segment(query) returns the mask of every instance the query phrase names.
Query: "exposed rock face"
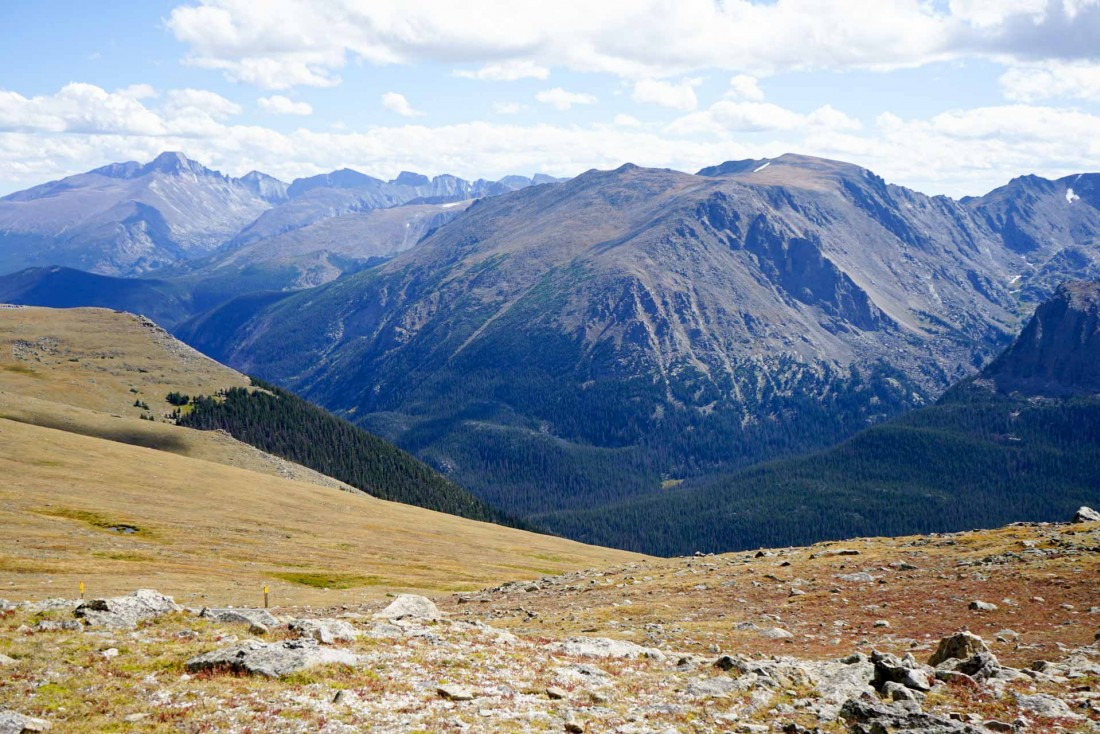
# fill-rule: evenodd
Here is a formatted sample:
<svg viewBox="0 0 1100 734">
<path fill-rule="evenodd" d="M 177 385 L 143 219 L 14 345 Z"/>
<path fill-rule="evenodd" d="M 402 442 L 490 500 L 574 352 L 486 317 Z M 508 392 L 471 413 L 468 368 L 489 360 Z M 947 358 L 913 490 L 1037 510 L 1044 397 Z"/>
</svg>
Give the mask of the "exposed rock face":
<svg viewBox="0 0 1100 734">
<path fill-rule="evenodd" d="M 182 610 L 172 598 L 150 589 L 141 589 L 122 597 L 89 600 L 75 608 L 76 616 L 84 618 L 88 626 L 127 629 L 132 629 L 141 621 L 154 618 Z"/>
<path fill-rule="evenodd" d="M 112 165 L 45 184 L 0 198 L 0 274 L 35 266 L 63 265 L 108 275 L 139 274 L 160 266 L 209 253 L 273 205 L 264 193 L 248 182 L 222 175 L 176 153 L 164 153 L 148 164 L 128 163 Z"/>
<path fill-rule="evenodd" d="M 1006 393 L 1019 392 L 1026 395 L 1061 396 L 1100 394 L 1100 283 L 1077 281 L 1060 286 L 1052 299 L 1042 304 L 1012 346 L 982 372 L 981 381 L 992 381 L 998 391 Z"/>
<path fill-rule="evenodd" d="M 434 603 L 425 597 L 414 595 L 399 595 L 393 602 L 375 616 L 380 618 L 394 620 L 429 621 L 441 619 L 441 613 Z"/>
<path fill-rule="evenodd" d="M 358 656 L 345 650 L 322 647 L 316 640 L 300 639 L 275 643 L 266 643 L 252 640 L 204 654 L 187 661 L 186 667 L 189 672 L 199 672 L 205 670 L 231 670 L 236 672 L 260 675 L 270 678 L 277 678 L 319 665 L 332 664 L 358 665 Z"/>
</svg>

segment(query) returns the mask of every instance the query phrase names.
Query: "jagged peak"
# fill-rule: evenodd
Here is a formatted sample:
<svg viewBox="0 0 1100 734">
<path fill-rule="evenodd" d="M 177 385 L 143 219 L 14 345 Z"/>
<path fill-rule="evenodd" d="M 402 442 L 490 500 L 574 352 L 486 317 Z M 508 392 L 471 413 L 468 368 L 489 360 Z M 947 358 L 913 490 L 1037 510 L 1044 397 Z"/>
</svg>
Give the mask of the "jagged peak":
<svg viewBox="0 0 1100 734">
<path fill-rule="evenodd" d="M 142 175 L 155 172 L 174 174 L 188 172 L 203 175 L 222 175 L 218 172 L 207 168 L 200 163 L 186 157 L 182 152 L 174 151 L 164 151 L 150 162 L 143 166 L 140 172 Z"/>
</svg>

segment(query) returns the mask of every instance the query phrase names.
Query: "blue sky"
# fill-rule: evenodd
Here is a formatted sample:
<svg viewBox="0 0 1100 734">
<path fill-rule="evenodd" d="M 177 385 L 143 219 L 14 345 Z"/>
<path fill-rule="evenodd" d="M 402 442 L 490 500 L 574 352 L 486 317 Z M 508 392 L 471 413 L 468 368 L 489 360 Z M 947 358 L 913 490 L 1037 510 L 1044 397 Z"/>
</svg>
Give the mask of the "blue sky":
<svg viewBox="0 0 1100 734">
<path fill-rule="evenodd" d="M 1024 172 L 1056 176 L 1100 167 L 1100 0 L 773 0 L 628 0 L 529 2 L 394 0 L 177 0 L 103 3 L 8 0 L 0 10 L 0 194 L 118 160 L 145 160 L 168 148 L 236 176 L 256 168 L 287 179 L 347 166 L 383 177 L 405 170 L 489 177 L 540 171 L 558 175 L 634 163 L 691 170 L 732 158 L 764 158 L 792 151 L 850 160 L 892 180 L 930 193 L 979 194 Z"/>
</svg>

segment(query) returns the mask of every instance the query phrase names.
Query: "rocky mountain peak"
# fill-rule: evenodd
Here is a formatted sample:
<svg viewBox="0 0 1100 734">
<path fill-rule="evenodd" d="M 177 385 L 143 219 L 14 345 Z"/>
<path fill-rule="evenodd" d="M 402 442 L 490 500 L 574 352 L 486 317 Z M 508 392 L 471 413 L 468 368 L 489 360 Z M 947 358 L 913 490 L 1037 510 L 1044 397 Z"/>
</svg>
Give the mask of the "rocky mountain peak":
<svg viewBox="0 0 1100 734">
<path fill-rule="evenodd" d="M 981 378 L 992 381 L 999 392 L 1019 392 L 1030 395 L 1064 396 L 1100 394 L 1100 282 L 1076 281 L 1061 285 L 1052 298 L 1038 307 L 1035 314 L 1011 347 L 983 371 Z"/>
<path fill-rule="evenodd" d="M 170 174 L 177 174 L 189 172 L 198 175 L 221 175 L 214 171 L 207 168 L 201 164 L 188 158 L 182 152 L 166 151 L 158 155 L 154 160 L 142 167 L 139 175 L 144 175 L 155 172 Z"/>
<path fill-rule="evenodd" d="M 415 187 L 420 186 L 430 186 L 432 181 L 427 176 L 413 172 L 407 171 L 402 171 L 397 177 L 390 182 L 391 184 Z"/>
</svg>

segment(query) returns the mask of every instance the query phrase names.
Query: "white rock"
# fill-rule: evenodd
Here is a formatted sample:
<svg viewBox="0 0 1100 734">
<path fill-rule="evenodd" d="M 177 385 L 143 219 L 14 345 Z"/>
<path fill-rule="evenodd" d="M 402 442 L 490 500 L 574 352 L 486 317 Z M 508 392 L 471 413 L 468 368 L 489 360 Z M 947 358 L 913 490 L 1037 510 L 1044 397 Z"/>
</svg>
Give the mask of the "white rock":
<svg viewBox="0 0 1100 734">
<path fill-rule="evenodd" d="M 414 595 L 399 595 L 392 603 L 374 617 L 385 619 L 398 620 L 406 619 L 428 621 L 442 619 L 442 614 L 433 602 L 425 597 Z"/>
</svg>

